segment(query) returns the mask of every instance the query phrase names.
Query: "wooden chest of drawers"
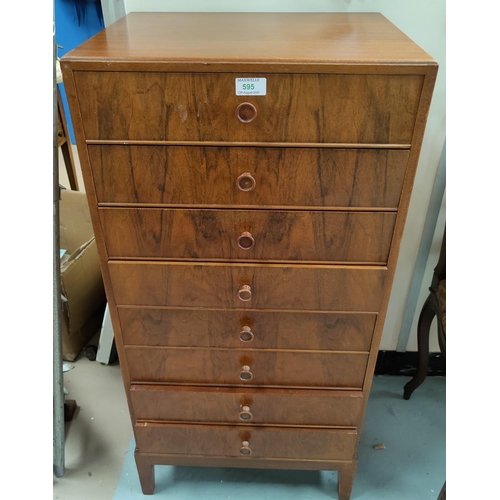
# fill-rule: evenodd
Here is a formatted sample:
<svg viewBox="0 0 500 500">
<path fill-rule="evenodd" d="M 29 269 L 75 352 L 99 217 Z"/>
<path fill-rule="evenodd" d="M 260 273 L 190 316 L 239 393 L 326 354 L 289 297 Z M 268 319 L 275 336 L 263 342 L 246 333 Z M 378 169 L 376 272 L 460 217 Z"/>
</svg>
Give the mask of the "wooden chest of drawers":
<svg viewBox="0 0 500 500">
<path fill-rule="evenodd" d="M 268 468 L 338 470 L 340 500 L 349 499 L 357 463 L 356 450 L 371 384 L 413 182 L 437 70 L 437 63 L 379 14 L 130 14 L 67 55 L 62 65 L 70 105 L 137 446 L 136 461 L 144 494 L 154 491 L 154 466 L 163 464 Z"/>
</svg>

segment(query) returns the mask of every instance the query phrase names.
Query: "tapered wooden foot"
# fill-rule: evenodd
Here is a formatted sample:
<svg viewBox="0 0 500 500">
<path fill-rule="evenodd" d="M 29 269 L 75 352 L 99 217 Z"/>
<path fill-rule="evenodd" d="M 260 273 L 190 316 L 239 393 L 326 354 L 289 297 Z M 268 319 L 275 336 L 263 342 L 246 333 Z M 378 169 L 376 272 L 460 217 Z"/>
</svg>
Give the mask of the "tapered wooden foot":
<svg viewBox="0 0 500 500">
<path fill-rule="evenodd" d="M 412 394 L 423 382 L 427 376 L 429 360 L 429 344 L 430 328 L 433 320 L 436 314 L 436 306 L 435 299 L 432 293 L 431 293 L 424 304 L 419 318 L 417 330 L 418 340 L 418 363 L 416 375 L 404 386 L 404 399 L 409 400 Z"/>
<path fill-rule="evenodd" d="M 339 500 L 349 500 L 351 493 L 353 485 L 358 462 L 357 459 L 353 459 L 352 463 L 342 464 L 338 471 L 338 496 Z"/>
<path fill-rule="evenodd" d="M 141 456 L 138 450 L 136 448 L 134 455 L 143 494 L 148 495 L 153 495 L 155 486 L 154 470 L 154 466 L 148 458 Z"/>
</svg>

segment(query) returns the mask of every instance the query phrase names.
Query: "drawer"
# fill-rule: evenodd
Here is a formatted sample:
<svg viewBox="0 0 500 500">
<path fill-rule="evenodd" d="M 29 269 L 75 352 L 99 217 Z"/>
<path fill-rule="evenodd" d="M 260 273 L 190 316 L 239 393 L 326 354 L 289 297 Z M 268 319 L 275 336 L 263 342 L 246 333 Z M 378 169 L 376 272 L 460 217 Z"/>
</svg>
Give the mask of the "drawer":
<svg viewBox="0 0 500 500">
<path fill-rule="evenodd" d="M 110 261 L 108 267 L 117 305 L 133 305 L 237 309 L 244 308 L 276 310 L 313 310 L 379 312 L 387 268 L 371 266 L 352 266 L 296 265 L 292 266 L 273 264 L 200 264 L 167 262 L 130 262 Z"/>
<path fill-rule="evenodd" d="M 196 260 L 277 261 L 338 262 L 386 264 L 388 256 L 396 217 L 396 212 L 271 211 L 267 210 L 225 210 L 126 208 L 106 208 L 99 211 L 103 223 L 107 253 L 110 258 Z"/>
<path fill-rule="evenodd" d="M 214 73 L 100 72 L 74 72 L 79 101 L 79 106 L 87 140 L 196 141 L 379 144 L 411 144 L 423 80 L 423 75 L 266 74 L 256 75 Z M 235 77 L 267 77 L 267 91 L 265 96 L 235 96 Z M 247 108 L 238 109 L 243 103 Z"/>
<path fill-rule="evenodd" d="M 90 145 L 88 149 L 98 203 L 119 204 L 130 203 L 159 205 L 266 206 L 393 208 L 398 208 L 409 152 L 405 150 L 366 149 L 269 148 L 153 146 Z"/>
<path fill-rule="evenodd" d="M 187 347 L 205 347 L 317 350 L 369 351 L 376 318 L 376 314 L 355 314 L 291 312 L 244 311 L 188 309 L 172 309 L 136 307 L 118 307 L 118 313 L 124 345 L 137 345 Z"/>
<path fill-rule="evenodd" d="M 261 388 L 253 389 L 183 387 L 176 387 L 145 385 L 132 385 L 130 393 L 134 414 L 137 420 L 181 422 L 269 425 L 346 427 L 357 427 L 362 410 L 363 396 L 361 391 L 343 391 L 272 389 Z"/>
<path fill-rule="evenodd" d="M 368 353 L 345 353 L 317 351 L 289 351 L 233 349 L 166 348 L 140 347 L 127 346 L 125 350 L 130 379 L 134 382 L 223 385 L 287 387 L 313 387 L 362 389 L 368 357 Z"/>
<path fill-rule="evenodd" d="M 134 428 L 137 444 L 141 453 L 149 453 L 232 457 L 245 460 L 256 458 L 297 459 L 302 460 L 350 460 L 354 456 L 358 433 L 354 430 L 340 429 L 290 429 L 208 425 L 173 425 L 142 422 L 136 424 Z"/>
</svg>

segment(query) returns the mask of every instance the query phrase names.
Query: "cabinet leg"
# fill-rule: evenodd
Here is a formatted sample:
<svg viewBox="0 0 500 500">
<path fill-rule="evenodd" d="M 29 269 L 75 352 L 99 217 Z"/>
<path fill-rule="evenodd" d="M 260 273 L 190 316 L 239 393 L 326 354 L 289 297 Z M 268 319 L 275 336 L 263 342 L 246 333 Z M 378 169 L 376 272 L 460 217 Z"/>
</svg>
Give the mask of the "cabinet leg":
<svg viewBox="0 0 500 500">
<path fill-rule="evenodd" d="M 352 463 L 344 464 L 338 469 L 338 496 L 339 500 L 349 500 L 351 493 L 353 485 L 358 462 L 357 459 L 353 459 Z"/>
<path fill-rule="evenodd" d="M 434 317 L 436 313 L 433 297 L 431 293 L 427 299 L 423 307 L 419 318 L 417 330 L 418 340 L 418 363 L 416 375 L 404 386 L 404 399 L 409 400 L 412 394 L 423 382 L 427 376 L 429 360 L 429 344 L 430 328 Z"/>
<path fill-rule="evenodd" d="M 155 483 L 154 472 L 154 466 L 148 458 L 141 456 L 138 450 L 136 448 L 134 455 L 143 494 L 148 495 L 152 495 L 154 492 Z"/>
</svg>

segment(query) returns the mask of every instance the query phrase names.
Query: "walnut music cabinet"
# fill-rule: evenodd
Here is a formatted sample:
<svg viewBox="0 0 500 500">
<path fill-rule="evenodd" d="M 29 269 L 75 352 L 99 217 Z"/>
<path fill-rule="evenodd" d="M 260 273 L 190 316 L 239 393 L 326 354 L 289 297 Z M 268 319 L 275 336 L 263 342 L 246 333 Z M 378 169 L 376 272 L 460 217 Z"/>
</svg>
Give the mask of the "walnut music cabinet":
<svg viewBox="0 0 500 500">
<path fill-rule="evenodd" d="M 203 466 L 332 470 L 339 471 L 338 494 L 341 500 L 349 499 L 357 465 L 356 451 L 365 412 L 437 70 L 436 62 L 380 14 L 131 13 L 65 56 L 62 65 L 132 422 L 137 446 L 135 456 L 143 493 L 153 494 L 155 464 Z"/>
</svg>

